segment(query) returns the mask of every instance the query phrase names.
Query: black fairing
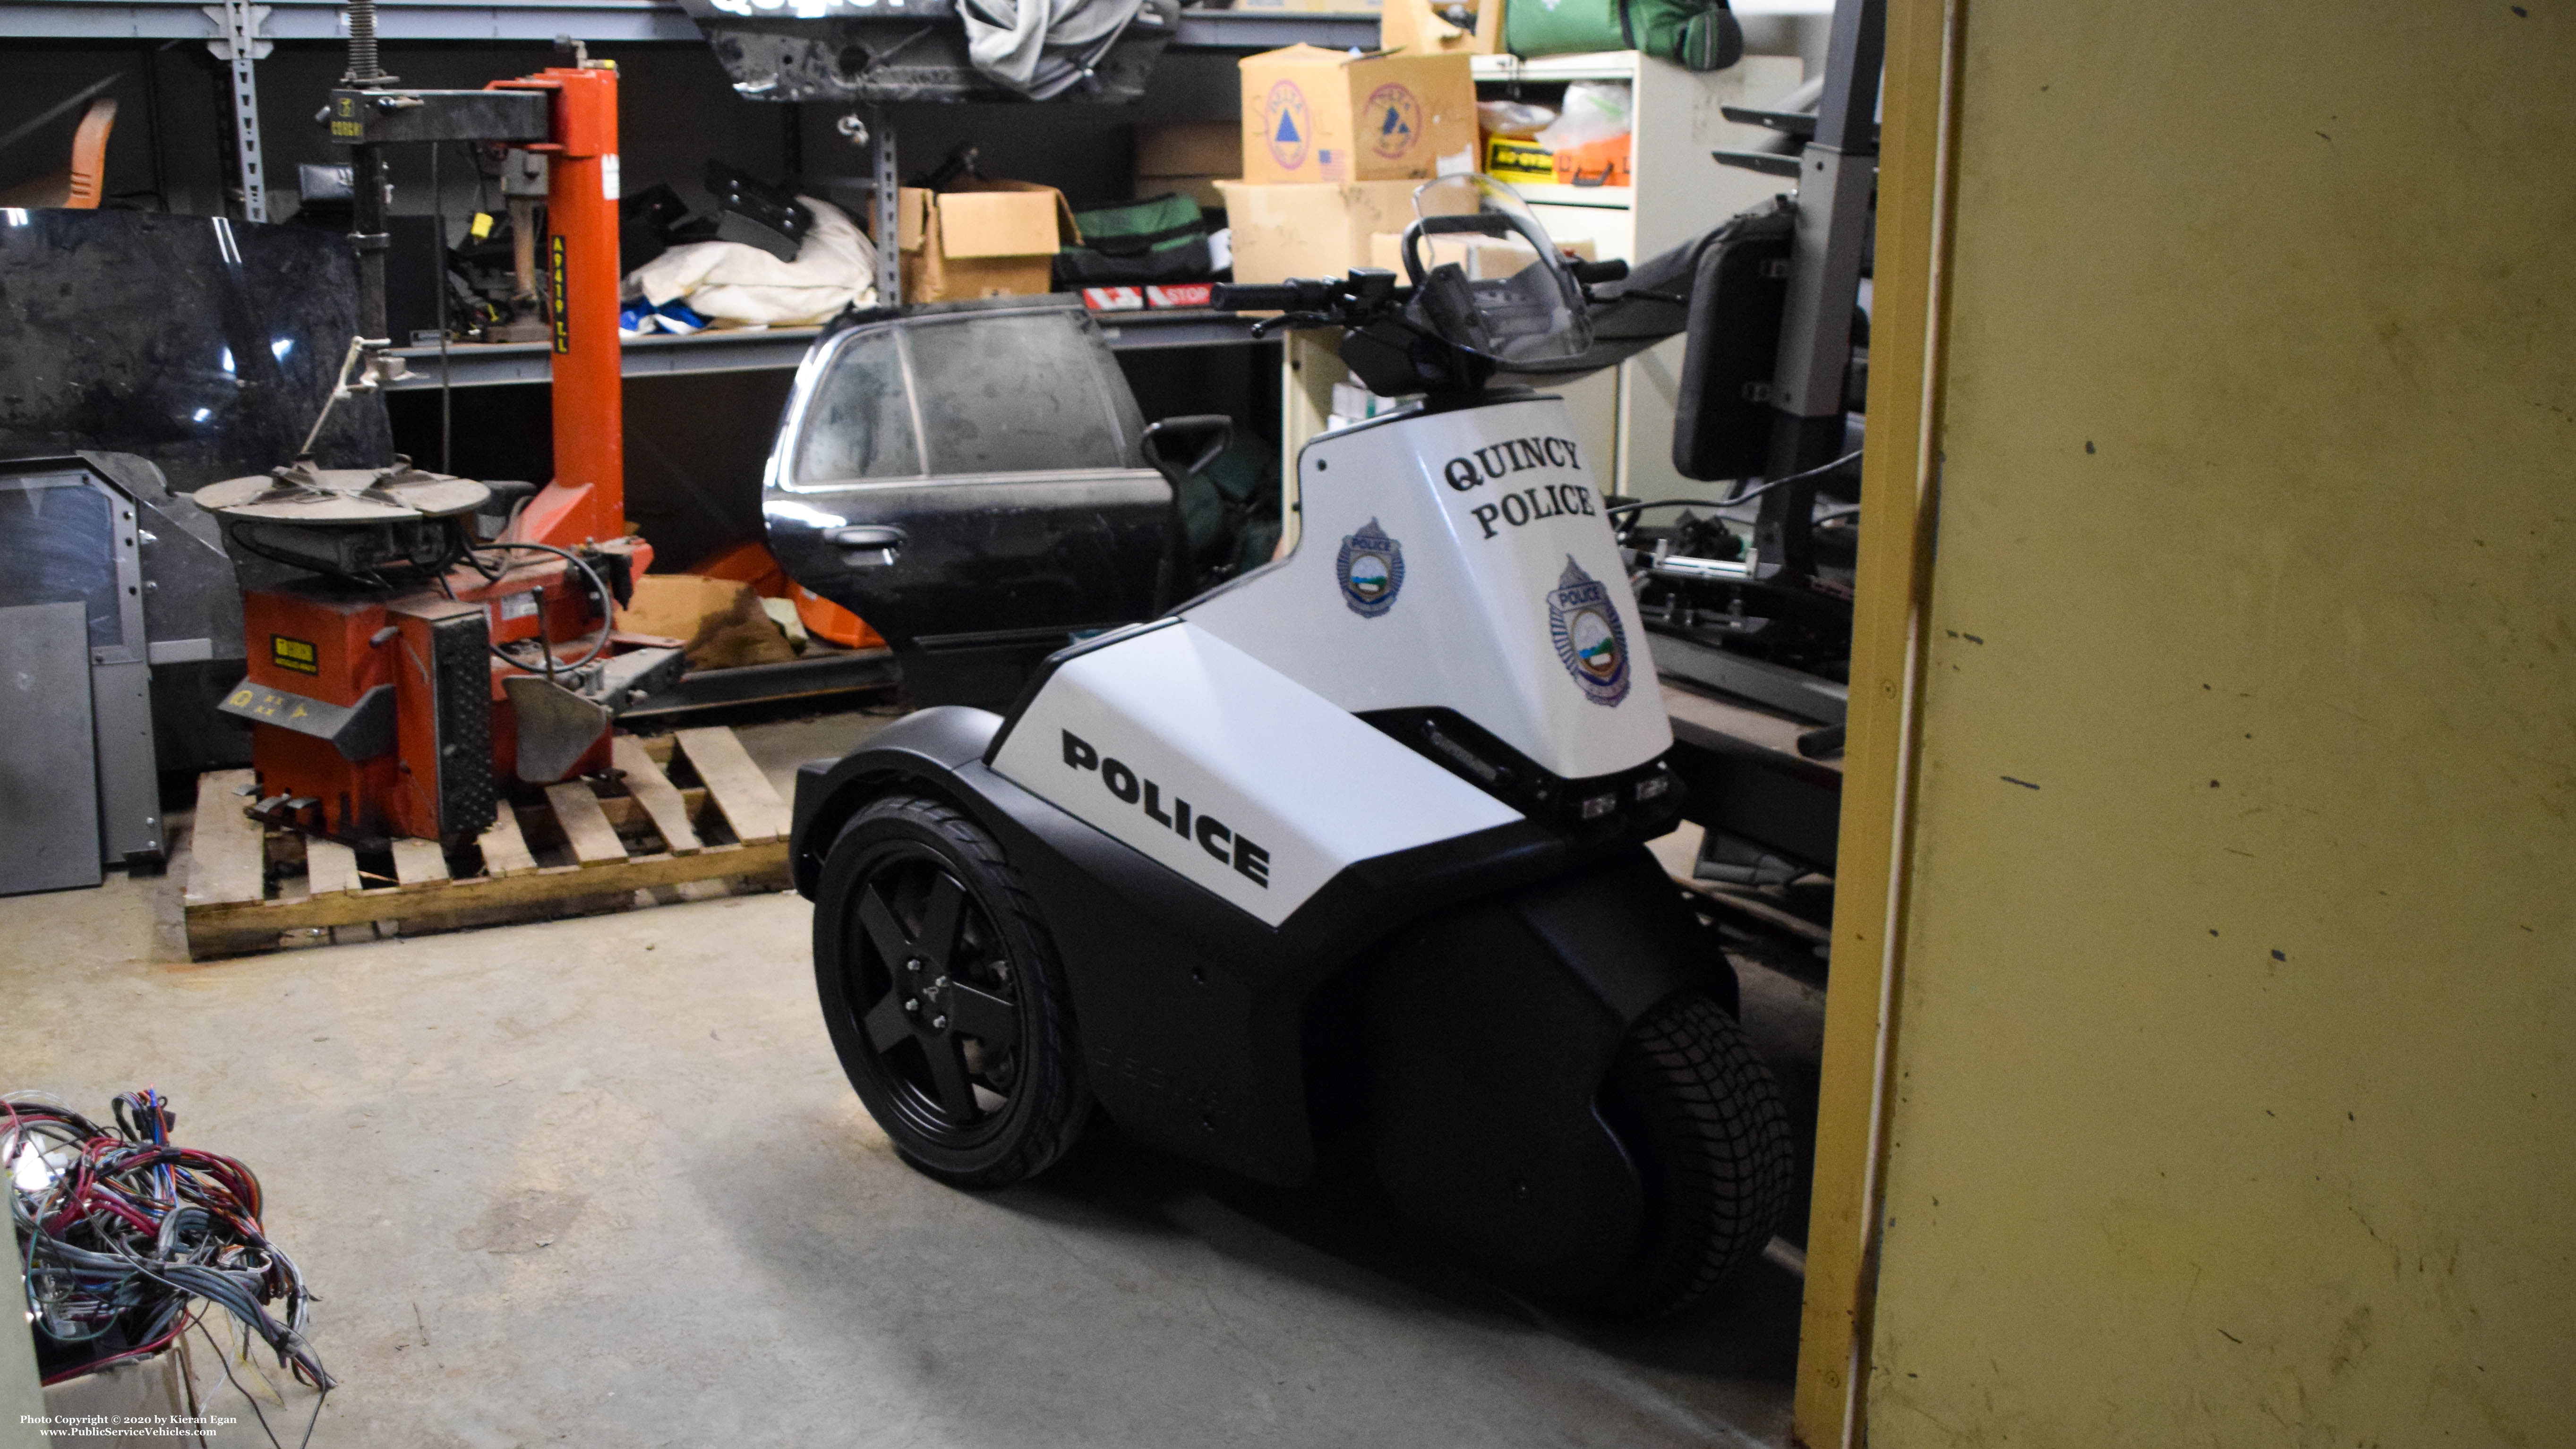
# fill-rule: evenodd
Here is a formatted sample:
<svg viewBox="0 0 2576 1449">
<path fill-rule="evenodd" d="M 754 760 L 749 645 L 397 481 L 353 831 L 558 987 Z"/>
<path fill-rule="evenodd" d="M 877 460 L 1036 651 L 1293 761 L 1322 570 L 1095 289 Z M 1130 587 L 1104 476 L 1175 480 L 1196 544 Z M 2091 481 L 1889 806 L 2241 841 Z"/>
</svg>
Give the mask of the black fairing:
<svg viewBox="0 0 2576 1449">
<path fill-rule="evenodd" d="M 1633 1022 L 1671 993 L 1696 984 L 1732 1006 L 1732 980 L 1711 981 L 1691 964 L 1717 954 L 1650 853 L 1633 846 L 1535 887 L 1488 895 L 1409 925 L 1390 940 L 1368 990 L 1374 1084 L 1368 1125 L 1379 1180 L 1407 1213 L 1531 1292 L 1571 1296 L 1596 1288 L 1622 1266 L 1641 1227 L 1644 1195 L 1637 1171 L 1594 1107 L 1599 1085 Z"/>
<path fill-rule="evenodd" d="M 1033 893 L 1061 952 L 1094 1093 L 1123 1131 L 1168 1150 L 1270 1182 L 1297 1184 L 1312 1172 L 1315 1153 L 1304 1052 L 1311 1011 L 1356 1011 L 1366 1020 L 1320 1023 L 1329 1035 L 1360 1035 L 1374 1044 L 1368 1112 L 1382 1170 L 1401 1200 L 1509 1274 L 1538 1287 L 1580 1290 L 1615 1268 L 1635 1235 L 1641 1193 L 1634 1173 L 1592 1107 L 1592 1093 L 1632 1022 L 1670 991 L 1695 983 L 1731 1002 L 1733 981 L 1694 980 L 1693 961 L 1716 959 L 1642 847 L 1581 856 L 1558 834 L 1524 821 L 1349 866 L 1276 930 L 992 772 L 982 761 L 1002 719 L 979 709 L 935 708 L 899 720 L 846 759 L 808 763 L 798 774 L 791 859 L 799 891 L 814 893 L 823 857 L 864 802 L 901 789 L 929 792 L 964 808 L 995 834 Z M 817 911 L 816 951 L 837 954 L 842 924 Z M 1365 989 L 1317 994 L 1337 976 Z"/>
</svg>

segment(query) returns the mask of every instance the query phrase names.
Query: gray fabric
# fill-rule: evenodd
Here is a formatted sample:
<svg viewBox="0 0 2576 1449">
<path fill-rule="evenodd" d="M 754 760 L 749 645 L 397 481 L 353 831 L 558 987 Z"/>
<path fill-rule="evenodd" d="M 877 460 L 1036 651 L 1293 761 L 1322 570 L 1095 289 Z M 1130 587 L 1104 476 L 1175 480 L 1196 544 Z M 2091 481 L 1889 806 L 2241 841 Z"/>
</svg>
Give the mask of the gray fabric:
<svg viewBox="0 0 2576 1449">
<path fill-rule="evenodd" d="M 1037 100 L 1051 99 L 1076 84 L 1137 15 L 1143 0 L 967 0 L 959 8 L 968 33 L 970 57 L 985 76 Z"/>
</svg>

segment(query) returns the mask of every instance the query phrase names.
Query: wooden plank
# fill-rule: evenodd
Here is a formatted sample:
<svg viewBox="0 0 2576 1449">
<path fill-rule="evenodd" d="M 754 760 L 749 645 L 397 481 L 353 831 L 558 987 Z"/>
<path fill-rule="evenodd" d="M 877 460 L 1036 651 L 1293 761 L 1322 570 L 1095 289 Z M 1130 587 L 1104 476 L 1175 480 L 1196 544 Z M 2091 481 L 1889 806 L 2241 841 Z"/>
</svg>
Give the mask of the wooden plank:
<svg viewBox="0 0 2576 1449">
<path fill-rule="evenodd" d="M 652 855 L 602 867 L 546 867 L 509 877 L 480 877 L 458 880 L 433 891 L 393 886 L 284 901 L 214 903 L 187 911 L 186 927 L 192 957 L 270 948 L 282 932 L 399 918 L 408 929 L 472 923 L 499 908 L 516 908 L 521 919 L 535 919 L 560 902 L 690 881 L 740 878 L 758 889 L 780 889 L 790 884 L 785 841 L 755 845 L 713 845 L 692 856 Z"/>
<path fill-rule="evenodd" d="M 715 798 L 738 839 L 747 844 L 783 838 L 789 831 L 790 815 L 763 772 L 751 760 L 732 731 L 720 726 L 675 731 L 680 748 Z"/>
<path fill-rule="evenodd" d="M 191 841 L 191 867 L 184 899 L 189 906 L 260 901 L 264 893 L 265 829 L 242 813 L 249 800 L 240 790 L 255 783 L 254 771 L 247 770 L 209 772 L 200 776 Z"/>
<path fill-rule="evenodd" d="M 599 802 L 603 813 L 613 826 L 623 834 L 637 833 L 654 827 L 653 818 L 634 797 L 602 797 Z M 695 823 L 705 811 L 709 796 L 703 787 L 674 788 L 694 835 L 696 830 Z"/>
<path fill-rule="evenodd" d="M 499 802 L 494 823 L 478 838 L 486 874 L 495 877 L 515 875 L 536 869 L 538 864 L 525 843 L 515 810 L 507 800 Z"/>
<path fill-rule="evenodd" d="M 629 794 L 647 811 L 671 854 L 694 854 L 702 847 L 684 800 L 635 737 L 619 735 L 612 742 L 612 763 L 623 773 Z"/>
<path fill-rule="evenodd" d="M 312 838 L 306 841 L 305 854 L 309 895 L 322 895 L 358 889 L 361 885 L 356 855 L 350 847 L 335 841 Z"/>
<path fill-rule="evenodd" d="M 406 887 L 421 887 L 449 881 L 450 873 L 441 846 L 435 841 L 404 838 L 392 841 L 391 850 L 398 880 Z"/>
<path fill-rule="evenodd" d="M 676 742 L 670 735 L 648 737 L 633 737 L 646 755 L 659 767 L 667 768 L 673 757 Z"/>
<path fill-rule="evenodd" d="M 1792 1437 L 1805 1445 L 1842 1445 L 1870 1438 L 1861 1407 L 1869 1390 L 1886 1143 L 1881 1103 L 1896 1096 L 1884 1074 L 1899 1026 L 1880 1009 L 1905 999 L 1901 943 L 1913 847 L 1898 810 L 1909 794 L 1922 664 L 1916 619 L 1928 617 L 1937 453 L 1927 449 L 1940 410 L 1939 331 L 1947 308 L 1940 282 L 1950 247 L 1947 166 L 1957 114 L 1954 81 L 1965 6 L 1903 3 L 1889 6 L 1886 22 L 1874 306 L 1871 435 L 1863 463 L 1864 503 L 1857 569 L 1844 775 L 1830 982 L 1827 992 Z"/>
<path fill-rule="evenodd" d="M 588 786 L 576 781 L 548 786 L 545 792 L 578 862 L 585 868 L 627 861 L 627 852 Z"/>
</svg>

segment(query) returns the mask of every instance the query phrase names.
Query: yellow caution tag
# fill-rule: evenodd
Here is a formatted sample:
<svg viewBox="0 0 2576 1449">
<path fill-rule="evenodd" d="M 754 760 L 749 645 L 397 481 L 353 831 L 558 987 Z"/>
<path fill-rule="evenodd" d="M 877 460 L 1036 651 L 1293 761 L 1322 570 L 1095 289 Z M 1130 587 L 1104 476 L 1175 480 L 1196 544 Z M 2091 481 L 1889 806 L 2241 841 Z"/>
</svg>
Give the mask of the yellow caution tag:
<svg viewBox="0 0 2576 1449">
<path fill-rule="evenodd" d="M 489 237 L 495 225 L 495 220 L 492 214 L 476 212 L 470 221 L 468 231 L 471 240 L 480 241 Z"/>
</svg>

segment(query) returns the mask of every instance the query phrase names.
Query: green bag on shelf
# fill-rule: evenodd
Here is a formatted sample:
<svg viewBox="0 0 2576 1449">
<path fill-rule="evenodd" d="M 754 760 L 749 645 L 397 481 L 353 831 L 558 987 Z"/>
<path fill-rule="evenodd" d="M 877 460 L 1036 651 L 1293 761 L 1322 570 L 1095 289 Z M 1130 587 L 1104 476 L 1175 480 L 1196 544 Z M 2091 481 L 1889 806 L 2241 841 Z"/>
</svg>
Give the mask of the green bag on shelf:
<svg viewBox="0 0 2576 1449">
<path fill-rule="evenodd" d="M 1742 28 L 1724 0 L 1511 0 L 1505 14 L 1506 44 L 1511 53 L 1522 56 L 1638 50 L 1703 72 L 1725 69 L 1740 60 L 1744 46 Z"/>
<path fill-rule="evenodd" d="M 1059 251 L 1055 268 L 1057 287 L 1069 290 L 1087 286 L 1156 284 L 1205 279 L 1211 275 L 1210 228 L 1196 200 L 1184 195 L 1170 195 L 1076 211 L 1075 218 L 1082 242 Z"/>
</svg>

